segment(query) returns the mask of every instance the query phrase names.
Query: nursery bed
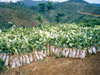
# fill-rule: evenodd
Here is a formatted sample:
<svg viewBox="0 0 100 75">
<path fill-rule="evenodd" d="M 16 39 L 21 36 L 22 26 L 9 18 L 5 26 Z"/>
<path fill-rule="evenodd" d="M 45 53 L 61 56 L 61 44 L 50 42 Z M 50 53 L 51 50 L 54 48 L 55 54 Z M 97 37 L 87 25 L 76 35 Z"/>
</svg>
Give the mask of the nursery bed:
<svg viewBox="0 0 100 75">
<path fill-rule="evenodd" d="M 96 53 L 100 52 L 100 26 L 94 25 L 94 27 L 86 27 L 78 25 L 73 23 L 74 24 L 68 24 L 50 25 L 43 25 L 40 27 L 34 28 L 17 28 L 14 26 L 10 29 L 4 30 L 0 30 L 0 58 L 4 61 L 4 65 L 8 67 L 13 68 L 19 67 L 24 65 L 29 64 L 36 61 L 41 60 L 50 56 L 55 56 L 56 58 L 60 57 L 75 58 L 79 58 L 83 59 L 84 58 L 88 55 L 96 54 Z"/>
</svg>

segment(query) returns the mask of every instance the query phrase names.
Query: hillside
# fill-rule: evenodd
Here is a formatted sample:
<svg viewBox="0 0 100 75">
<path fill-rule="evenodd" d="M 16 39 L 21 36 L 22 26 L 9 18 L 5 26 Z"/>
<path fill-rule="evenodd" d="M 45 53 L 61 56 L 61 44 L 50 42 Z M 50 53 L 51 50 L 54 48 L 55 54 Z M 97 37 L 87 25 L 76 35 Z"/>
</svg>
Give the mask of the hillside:
<svg viewBox="0 0 100 75">
<path fill-rule="evenodd" d="M 49 1 L 45 0 L 42 0 L 38 1 L 34 0 L 24 0 L 22 1 L 18 1 L 18 3 L 24 4 L 26 6 L 36 6 L 40 3 L 47 3 Z M 60 3 L 58 2 L 54 2 L 54 4 Z"/>
<path fill-rule="evenodd" d="M 39 4 L 40 3 L 47 3 L 47 1 L 42 0 L 44 1 L 38 1 L 28 0 L 24 0 L 22 1 L 18 1 L 18 2 L 27 6 L 35 6 Z"/>
<path fill-rule="evenodd" d="M 100 6 L 100 4 L 96 4 L 94 3 L 91 5 Z"/>
<path fill-rule="evenodd" d="M 67 2 L 71 2 L 78 3 L 89 4 L 89 3 L 83 0 L 70 0 Z"/>
<path fill-rule="evenodd" d="M 38 24 L 39 24 L 37 20 L 36 21 L 36 16 L 40 13 L 35 12 L 35 11 L 28 8 L 22 5 L 14 3 L 3 3 L 1 4 L 0 5 L 0 26 L 1 30 L 3 28 L 8 28 L 9 27 L 8 22 L 12 22 L 14 24 L 18 27 L 22 27 L 20 26 L 27 27 L 32 27 L 37 25 Z"/>
<path fill-rule="evenodd" d="M 100 7 L 96 6 L 93 5 L 88 3 L 83 0 L 69 0 L 71 1 L 67 1 L 62 3 L 56 4 L 54 5 L 55 9 L 52 10 L 50 16 L 51 16 L 51 22 L 52 21 L 54 21 L 54 19 L 53 20 L 52 18 L 54 18 L 54 16 L 56 13 L 62 13 L 66 16 L 63 17 L 61 22 L 69 22 L 67 23 L 76 22 L 80 22 L 85 18 L 99 18 L 92 15 L 81 14 L 77 12 L 79 11 L 84 12 L 85 12 L 93 14 L 100 15 Z"/>
<path fill-rule="evenodd" d="M 32 6 L 30 5 L 35 5 L 35 3 L 37 4 L 42 2 L 43 4 L 43 2 L 46 3 L 46 1 L 45 0 L 41 1 L 39 1 L 33 2 L 35 1 L 29 0 L 23 0 L 25 1 L 20 1 L 16 3 L 1 3 L 0 6 L 0 28 L 9 28 L 11 25 L 8 24 L 8 22 L 12 22 L 14 24 L 18 27 L 22 27 L 20 26 L 27 27 L 32 27 L 38 25 L 39 23 L 36 19 L 37 15 L 40 14 L 44 17 L 43 19 L 45 20 L 42 22 L 47 22 L 48 18 L 48 13 L 47 8 L 43 13 L 39 11 L 39 7 L 38 6 Z M 100 21 L 100 8 L 99 6 L 95 6 L 92 4 L 90 4 L 83 0 L 70 0 L 65 2 L 53 4 L 54 6 L 52 10 L 50 10 L 49 17 L 50 24 L 51 23 L 56 23 L 55 18 L 54 14 L 55 16 L 58 13 L 63 13 L 64 15 L 60 20 L 60 22 L 67 23 L 65 22 L 69 23 L 76 22 L 74 23 L 79 23 L 84 21 L 84 19 L 93 19 L 95 21 L 96 18 L 98 20 L 95 22 Z M 93 23 L 93 25 L 94 25 L 98 23 Z M 32 7 L 29 7 L 30 6 Z"/>
</svg>

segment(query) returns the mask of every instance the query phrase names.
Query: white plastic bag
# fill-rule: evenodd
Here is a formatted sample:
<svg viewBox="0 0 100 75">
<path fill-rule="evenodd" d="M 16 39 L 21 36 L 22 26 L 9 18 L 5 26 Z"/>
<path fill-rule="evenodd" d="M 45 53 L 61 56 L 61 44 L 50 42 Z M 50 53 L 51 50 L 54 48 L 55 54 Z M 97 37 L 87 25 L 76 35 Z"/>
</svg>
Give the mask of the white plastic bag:
<svg viewBox="0 0 100 75">
<path fill-rule="evenodd" d="M 59 58 L 59 50 L 60 49 L 56 48 L 56 54 Z"/>
<path fill-rule="evenodd" d="M 57 54 L 58 51 L 57 48 L 54 50 L 54 54 Z"/>
<path fill-rule="evenodd" d="M 78 50 L 77 49 L 76 58 L 80 58 L 80 50 Z"/>
<path fill-rule="evenodd" d="M 17 67 L 21 66 L 20 63 L 19 59 L 18 58 L 17 56 L 15 59 L 16 66 L 19 66 Z"/>
<path fill-rule="evenodd" d="M 81 55 L 81 59 L 85 58 L 86 54 L 86 51 L 84 50 L 82 50 Z"/>
<path fill-rule="evenodd" d="M 6 60 L 4 65 L 7 66 L 8 66 L 9 62 L 9 55 L 8 57 L 7 55 Z"/>
<path fill-rule="evenodd" d="M 66 48 L 64 48 L 62 52 L 62 55 L 65 56 L 66 54 Z"/>
<path fill-rule="evenodd" d="M 34 61 L 36 62 L 38 60 L 35 53 L 34 54 Z"/>
<path fill-rule="evenodd" d="M 7 60 L 6 59 L 6 53 L 5 53 L 2 58 L 3 61 Z"/>
<path fill-rule="evenodd" d="M 11 64 L 11 68 L 15 68 L 16 67 L 15 63 L 15 59 L 14 58 Z"/>
<path fill-rule="evenodd" d="M 27 63 L 26 62 L 26 59 L 24 55 L 23 56 L 23 64 Z"/>
<path fill-rule="evenodd" d="M 30 59 L 30 63 L 31 62 L 33 61 L 33 57 L 31 52 L 29 55 Z"/>
<path fill-rule="evenodd" d="M 72 57 L 72 53 L 73 53 L 72 49 L 69 49 L 69 57 Z"/>
<path fill-rule="evenodd" d="M 30 63 L 28 55 L 25 55 L 26 59 L 27 62 L 25 63 L 29 64 L 30 64 Z"/>
<path fill-rule="evenodd" d="M 89 54 L 92 54 L 92 48 L 90 46 L 88 50 Z"/>
<path fill-rule="evenodd" d="M 97 51 L 96 53 L 96 48 L 94 47 L 92 47 L 93 54 L 94 52 L 96 55 Z"/>
<path fill-rule="evenodd" d="M 57 50 L 57 55 L 58 57 L 62 55 L 60 55 L 62 52 L 62 48 L 57 48 L 58 52 Z"/>
<path fill-rule="evenodd" d="M 69 49 L 67 49 L 66 52 L 65 57 L 68 57 L 69 53 Z"/>
<path fill-rule="evenodd" d="M 39 56 L 36 50 L 35 53 L 36 57 L 39 61 L 40 60 Z"/>
<path fill-rule="evenodd" d="M 43 51 L 42 49 L 41 52 L 41 53 L 43 57 L 47 57 L 46 56 Z"/>
<path fill-rule="evenodd" d="M 20 65 L 22 66 L 23 61 L 23 57 L 21 56 L 19 56 Z"/>
<path fill-rule="evenodd" d="M 41 60 L 43 59 L 43 55 L 42 57 L 41 52 L 38 52 L 38 54 Z"/>
<path fill-rule="evenodd" d="M 47 55 L 47 51 L 45 49 L 44 54 Z"/>
<path fill-rule="evenodd" d="M 76 49 L 73 49 L 72 57 L 75 58 L 76 53 Z"/>
<path fill-rule="evenodd" d="M 53 55 L 54 51 L 54 46 L 50 46 L 50 54 Z"/>
</svg>

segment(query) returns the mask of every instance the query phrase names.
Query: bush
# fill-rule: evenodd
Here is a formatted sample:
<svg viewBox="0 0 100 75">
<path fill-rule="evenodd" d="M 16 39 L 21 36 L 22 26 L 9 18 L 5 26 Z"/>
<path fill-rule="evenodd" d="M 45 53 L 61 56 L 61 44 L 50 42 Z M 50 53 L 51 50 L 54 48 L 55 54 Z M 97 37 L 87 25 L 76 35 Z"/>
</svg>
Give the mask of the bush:
<svg viewBox="0 0 100 75">
<path fill-rule="evenodd" d="M 96 25 L 100 25 L 100 19 L 98 18 L 99 19 L 93 18 L 89 19 L 91 18 L 84 18 L 82 22 L 79 24 L 81 25 L 90 27 L 94 27 Z"/>
<path fill-rule="evenodd" d="M 0 29 L 6 29 L 12 27 L 12 26 L 14 23 L 13 22 L 9 22 L 6 20 L 1 16 L 0 17 Z"/>
</svg>

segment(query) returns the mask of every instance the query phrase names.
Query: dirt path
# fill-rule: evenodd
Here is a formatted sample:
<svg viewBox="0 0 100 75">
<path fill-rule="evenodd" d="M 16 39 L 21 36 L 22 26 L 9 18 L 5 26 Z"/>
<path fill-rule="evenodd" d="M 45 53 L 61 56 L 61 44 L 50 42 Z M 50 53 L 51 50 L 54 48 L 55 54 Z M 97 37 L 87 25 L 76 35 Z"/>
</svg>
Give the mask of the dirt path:
<svg viewBox="0 0 100 75">
<path fill-rule="evenodd" d="M 89 15 L 97 17 L 100 17 L 100 15 L 98 15 L 90 13 L 78 11 L 77 12 L 81 14 Z"/>
<path fill-rule="evenodd" d="M 86 57 L 85 59 L 79 59 L 65 58 L 61 58 L 55 59 L 54 57 L 50 57 L 42 61 L 34 62 L 31 64 L 20 67 L 21 68 L 10 69 L 6 72 L 1 74 L 2 75 L 100 75 L 100 53 L 98 53 L 95 55 Z"/>
</svg>

